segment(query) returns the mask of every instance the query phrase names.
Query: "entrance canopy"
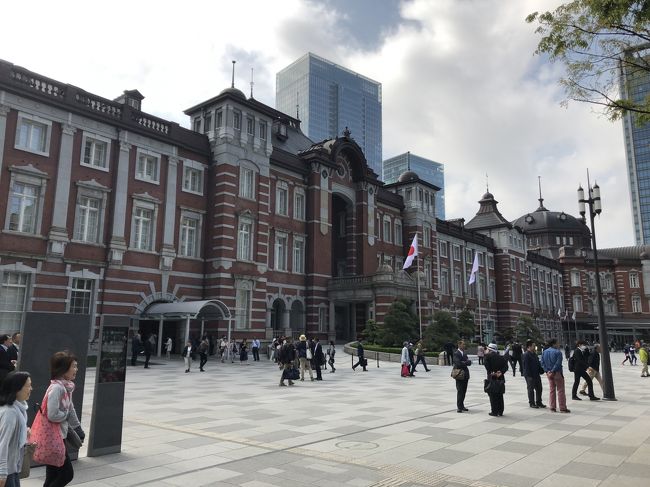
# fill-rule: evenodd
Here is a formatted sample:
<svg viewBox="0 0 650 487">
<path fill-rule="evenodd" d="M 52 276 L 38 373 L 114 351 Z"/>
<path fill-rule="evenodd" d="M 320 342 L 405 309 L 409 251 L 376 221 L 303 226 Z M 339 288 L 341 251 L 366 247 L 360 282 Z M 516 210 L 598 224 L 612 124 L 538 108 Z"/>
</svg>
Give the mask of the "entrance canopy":
<svg viewBox="0 0 650 487">
<path fill-rule="evenodd" d="M 142 313 L 141 318 L 150 319 L 170 319 L 195 319 L 208 320 L 231 319 L 232 317 L 230 310 L 224 303 L 218 300 L 204 300 L 200 301 L 189 301 L 166 303 L 155 303 L 150 306 Z"/>
</svg>

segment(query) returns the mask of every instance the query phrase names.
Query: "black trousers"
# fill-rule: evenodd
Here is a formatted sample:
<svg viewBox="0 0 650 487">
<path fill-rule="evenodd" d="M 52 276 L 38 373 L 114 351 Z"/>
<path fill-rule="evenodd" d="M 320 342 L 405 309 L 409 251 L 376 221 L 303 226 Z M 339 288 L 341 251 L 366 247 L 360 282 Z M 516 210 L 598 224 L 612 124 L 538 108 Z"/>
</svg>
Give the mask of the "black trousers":
<svg viewBox="0 0 650 487">
<path fill-rule="evenodd" d="M 252 348 L 253 360 L 255 361 L 259 361 L 259 349 L 258 347 L 254 347 Z"/>
<path fill-rule="evenodd" d="M 312 363 L 312 368 L 315 370 L 316 374 L 316 380 L 322 380 L 322 375 L 321 368 L 320 364 L 318 364 L 314 363 L 313 365 Z"/>
<path fill-rule="evenodd" d="M 205 353 L 200 353 L 200 363 L 199 365 L 200 369 L 203 369 L 208 360 L 208 355 Z"/>
<path fill-rule="evenodd" d="M 543 403 L 541 398 L 542 390 L 542 384 L 540 375 L 536 375 L 532 377 L 526 377 L 527 388 L 529 404 L 532 405 L 539 405 Z"/>
<path fill-rule="evenodd" d="M 445 361 L 446 365 L 452 365 L 452 352 L 445 351 Z"/>
<path fill-rule="evenodd" d="M 461 410 L 465 407 L 464 405 L 464 401 L 466 394 L 469 379 L 464 380 L 456 380 L 457 398 L 457 409 Z"/>
<path fill-rule="evenodd" d="M 60 467 L 50 466 L 52 465 L 46 465 L 46 476 L 43 487 L 62 487 L 71 482 L 74 476 L 74 471 L 69 457 L 66 451 L 64 464 Z"/>
<path fill-rule="evenodd" d="M 137 362 L 138 355 L 137 353 L 133 353 L 131 359 L 131 364 L 132 366 L 136 366 Z"/>
<path fill-rule="evenodd" d="M 364 371 L 366 371 L 365 359 L 362 356 L 357 362 L 357 363 L 352 366 L 353 369 L 357 368 L 356 367 L 361 365 Z M 362 365 L 363 364 L 365 365 Z"/>
<path fill-rule="evenodd" d="M 151 357 L 151 353 L 149 353 L 145 352 L 145 362 L 144 367 L 147 368 L 149 367 L 149 362 Z"/>
<path fill-rule="evenodd" d="M 519 365 L 520 375 L 523 375 L 523 361 L 522 357 L 518 357 L 520 358 L 511 358 L 510 360 L 510 364 L 513 371 L 513 376 L 517 375 L 516 374 L 516 367 L 518 363 Z"/>
<path fill-rule="evenodd" d="M 424 356 L 417 356 L 416 360 L 413 366 L 412 367 L 412 372 L 414 372 L 418 363 L 422 363 L 426 371 L 428 368 Z"/>
<path fill-rule="evenodd" d="M 489 394 L 490 403 L 491 407 L 491 413 L 498 415 L 502 415 L 504 411 L 504 394 Z"/>
<path fill-rule="evenodd" d="M 587 384 L 588 392 L 589 397 L 594 397 L 593 384 L 592 380 L 587 373 L 586 370 L 582 370 L 578 371 L 574 371 L 574 383 L 572 389 L 572 397 L 577 397 L 578 388 L 580 383 L 581 378 L 585 380 Z"/>
</svg>

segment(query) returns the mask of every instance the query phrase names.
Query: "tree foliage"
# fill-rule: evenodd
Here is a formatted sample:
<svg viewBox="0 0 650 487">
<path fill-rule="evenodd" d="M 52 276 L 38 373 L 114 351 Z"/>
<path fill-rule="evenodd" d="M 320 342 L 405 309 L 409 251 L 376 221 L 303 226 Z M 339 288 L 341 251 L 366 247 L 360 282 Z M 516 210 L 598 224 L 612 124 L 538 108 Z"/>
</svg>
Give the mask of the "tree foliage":
<svg viewBox="0 0 650 487">
<path fill-rule="evenodd" d="M 564 88 L 567 97 L 565 103 L 571 100 L 598 105 L 610 120 L 616 120 L 628 113 L 632 114 L 638 123 L 650 122 L 650 96 L 634 95 L 632 87 L 640 78 L 650 75 L 650 0 L 572 0 L 551 11 L 532 13 L 526 18 L 527 22 L 537 24 L 536 33 L 542 35 L 535 54 L 548 56 L 551 61 L 563 63 L 566 71 L 560 81 Z M 624 86 L 620 86 L 619 79 L 625 79 Z M 620 77 L 621 69 L 625 77 Z"/>
<path fill-rule="evenodd" d="M 416 327 L 417 319 L 411 310 L 411 305 L 409 301 L 405 300 L 396 300 L 391 307 L 384 318 L 384 322 L 377 327 L 377 334 L 376 343 L 385 346 L 402 346 L 404 341 L 411 340 L 417 336 L 416 331 Z"/>
<path fill-rule="evenodd" d="M 456 343 L 459 337 L 459 331 L 457 323 L 449 312 L 443 311 L 439 311 L 434 314 L 432 323 L 427 326 L 423 333 L 423 339 L 425 347 L 429 350 L 434 351 L 439 351 L 443 350 L 445 344 L 449 342 Z"/>
<path fill-rule="evenodd" d="M 513 330 L 513 338 L 515 338 L 522 343 L 529 339 L 533 340 L 537 344 L 541 344 L 545 342 L 538 327 L 536 326 L 531 318 L 527 316 L 521 316 Z"/>
<path fill-rule="evenodd" d="M 476 326 L 474 316 L 471 312 L 467 310 L 463 310 L 458 316 L 457 324 L 458 326 L 458 332 L 461 338 L 472 341 L 476 335 Z"/>
<path fill-rule="evenodd" d="M 369 319 L 366 324 L 363 334 L 364 340 L 370 343 L 378 343 L 379 328 L 375 320 Z"/>
</svg>

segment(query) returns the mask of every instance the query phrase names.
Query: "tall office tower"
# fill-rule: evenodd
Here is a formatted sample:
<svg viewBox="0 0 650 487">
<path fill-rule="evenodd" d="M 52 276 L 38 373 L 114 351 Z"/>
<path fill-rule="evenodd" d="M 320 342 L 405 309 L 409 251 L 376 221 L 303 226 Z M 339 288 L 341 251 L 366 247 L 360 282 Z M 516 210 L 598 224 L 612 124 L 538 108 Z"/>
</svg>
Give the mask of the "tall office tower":
<svg viewBox="0 0 650 487">
<path fill-rule="evenodd" d="M 444 181 L 444 165 L 440 163 L 407 152 L 382 161 L 382 180 L 388 184 L 398 181 L 400 175 L 406 171 L 413 171 L 423 180 L 441 188 L 436 194 L 435 201 L 435 213 L 437 218 L 444 220 L 445 216 Z"/>
<path fill-rule="evenodd" d="M 633 113 L 628 111 L 623 117 L 623 123 L 628 171 L 628 177 L 636 245 L 650 244 L 650 149 L 650 124 L 638 124 Z M 620 86 L 622 99 L 632 99 L 635 103 L 642 103 L 650 93 L 650 73 L 645 69 L 633 68 L 621 62 L 621 79 Z"/>
<path fill-rule="evenodd" d="M 382 111 L 381 84 L 311 53 L 307 53 L 276 74 L 276 108 L 285 113 L 294 115 L 301 120 L 301 128 L 315 142 L 340 136 L 347 127 L 357 143 L 361 147 L 370 166 L 377 174 L 381 175 L 382 147 Z"/>
</svg>

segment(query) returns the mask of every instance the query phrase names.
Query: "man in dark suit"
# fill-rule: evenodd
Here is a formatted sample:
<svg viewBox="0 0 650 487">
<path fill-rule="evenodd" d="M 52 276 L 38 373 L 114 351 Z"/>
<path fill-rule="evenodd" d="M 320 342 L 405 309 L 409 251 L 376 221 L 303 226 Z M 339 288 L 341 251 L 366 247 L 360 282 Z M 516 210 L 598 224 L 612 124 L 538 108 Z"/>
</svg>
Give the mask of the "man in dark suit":
<svg viewBox="0 0 650 487">
<path fill-rule="evenodd" d="M 15 360 L 17 363 L 18 359 L 19 348 L 21 340 L 21 336 L 20 332 L 15 332 L 11 337 L 12 345 L 8 348 L 8 352 L 10 360 Z"/>
<path fill-rule="evenodd" d="M 324 379 L 322 379 L 321 370 L 321 366 L 323 362 L 324 355 L 322 350 L 322 346 L 320 343 L 319 338 L 315 338 L 313 344 L 314 342 L 313 353 L 312 351 L 313 359 L 313 367 L 316 372 L 316 380 L 320 381 Z"/>
<path fill-rule="evenodd" d="M 2 334 L 4 335 L 0 335 L 0 382 L 11 372 L 15 370 L 15 362 L 12 363 L 12 360 L 9 355 L 8 351 L 12 344 L 10 336 L 6 334 Z"/>
<path fill-rule="evenodd" d="M 453 354 L 453 369 L 460 369 L 464 371 L 464 376 L 462 380 L 456 379 L 457 397 L 457 412 L 462 413 L 468 411 L 464 404 L 464 401 L 467 389 L 470 374 L 468 368 L 471 364 L 471 360 L 469 360 L 465 350 L 465 342 L 461 340 L 458 343 L 458 349 Z"/>
</svg>

